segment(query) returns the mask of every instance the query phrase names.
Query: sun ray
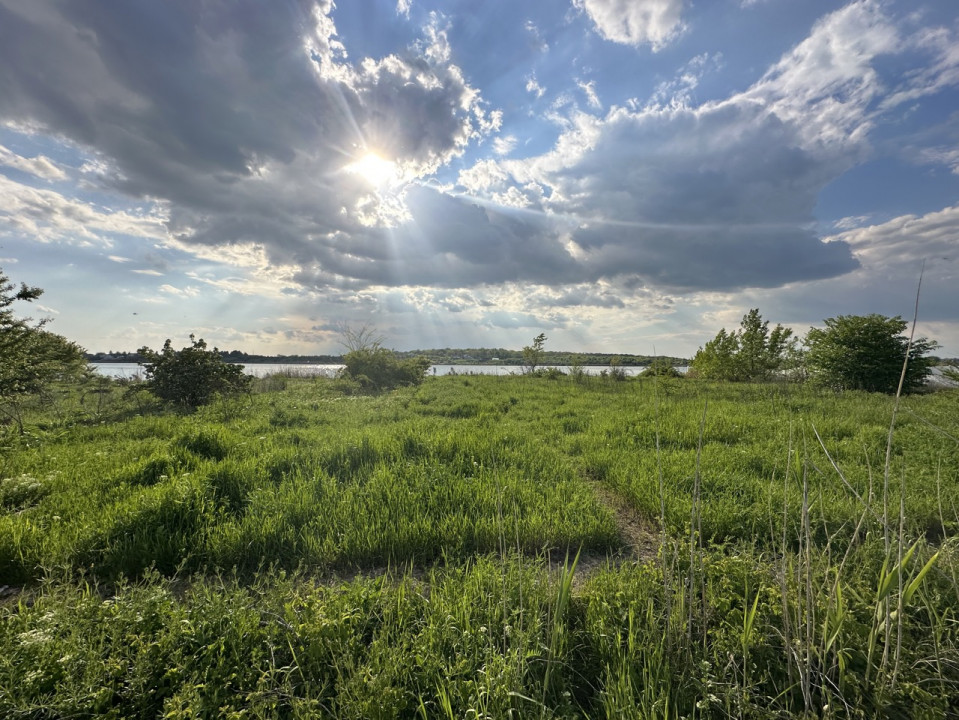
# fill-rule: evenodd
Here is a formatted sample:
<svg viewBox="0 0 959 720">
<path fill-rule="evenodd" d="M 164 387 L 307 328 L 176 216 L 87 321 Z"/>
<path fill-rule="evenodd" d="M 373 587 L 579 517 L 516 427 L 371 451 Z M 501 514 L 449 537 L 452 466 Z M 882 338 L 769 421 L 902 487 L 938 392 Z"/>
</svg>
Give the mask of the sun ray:
<svg viewBox="0 0 959 720">
<path fill-rule="evenodd" d="M 375 188 L 379 189 L 396 184 L 400 179 L 398 168 L 395 162 L 385 159 L 370 151 L 360 159 L 346 167 L 347 171 L 358 175 Z"/>
</svg>

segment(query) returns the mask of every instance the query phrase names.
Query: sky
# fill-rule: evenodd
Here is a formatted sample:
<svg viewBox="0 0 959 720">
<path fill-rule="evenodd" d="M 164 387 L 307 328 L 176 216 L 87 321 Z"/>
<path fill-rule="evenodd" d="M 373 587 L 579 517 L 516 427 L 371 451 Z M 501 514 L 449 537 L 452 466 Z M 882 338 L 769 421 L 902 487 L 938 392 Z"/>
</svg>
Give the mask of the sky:
<svg viewBox="0 0 959 720">
<path fill-rule="evenodd" d="M 170 0 L 0 0 L 0 267 L 10 279 L 44 288 L 44 296 L 20 313 L 52 320 L 48 328 L 96 352 L 187 344 L 191 333 L 218 347 L 268 355 L 339 353 L 343 329 L 369 326 L 392 348 L 521 347 L 545 332 L 547 349 L 689 356 L 724 327 L 734 329 L 751 307 L 802 335 L 828 317 L 877 313 L 911 319 L 921 276 L 918 334 L 938 340 L 942 356 L 959 356 L 959 7 L 954 0 L 862 0 L 846 4 L 813 0 L 487 0 Z"/>
</svg>

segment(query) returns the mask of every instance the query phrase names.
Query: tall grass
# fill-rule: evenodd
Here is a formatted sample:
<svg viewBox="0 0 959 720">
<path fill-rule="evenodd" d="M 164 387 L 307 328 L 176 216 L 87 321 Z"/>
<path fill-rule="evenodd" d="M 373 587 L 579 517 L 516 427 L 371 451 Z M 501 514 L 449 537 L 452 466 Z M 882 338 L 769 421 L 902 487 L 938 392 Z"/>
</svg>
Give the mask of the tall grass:
<svg viewBox="0 0 959 720">
<path fill-rule="evenodd" d="M 43 420 L 27 438 L 6 437 L 0 465 L 0 585 L 23 585 L 0 608 L 0 715 L 7 717 L 117 716 L 220 717 L 627 717 L 943 717 L 959 709 L 959 556 L 953 539 L 959 520 L 959 420 L 955 392 L 903 398 L 894 433 L 890 433 L 891 399 L 858 393 L 836 396 L 788 386 L 729 386 L 647 380 L 612 383 L 521 377 L 447 377 L 380 397 L 342 397 L 327 380 L 288 378 L 283 388 L 213 405 L 193 415 L 136 414 L 135 399 L 101 404 L 97 414 Z M 625 537 L 593 490 L 599 482 L 643 519 L 660 522 L 659 556 L 642 562 L 612 561 L 587 574 L 583 554 L 621 554 Z"/>
</svg>

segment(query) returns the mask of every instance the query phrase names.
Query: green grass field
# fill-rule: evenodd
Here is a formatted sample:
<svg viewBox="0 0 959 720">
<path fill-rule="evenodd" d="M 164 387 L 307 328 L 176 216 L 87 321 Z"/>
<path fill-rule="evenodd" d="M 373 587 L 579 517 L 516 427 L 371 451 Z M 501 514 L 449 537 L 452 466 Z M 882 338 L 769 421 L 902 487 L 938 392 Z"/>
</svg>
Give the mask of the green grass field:
<svg viewBox="0 0 959 720">
<path fill-rule="evenodd" d="M 8 586 L 0 608 L 0 716 L 14 718 L 106 717 L 565 718 L 796 717 L 930 717 L 959 714 L 959 554 L 959 392 L 904 397 L 886 458 L 894 398 L 865 394 L 833 395 L 791 385 L 715 385 L 686 380 L 573 381 L 568 377 L 432 377 L 421 386 L 374 397 L 342 396 L 330 380 L 269 378 L 250 396 L 216 403 L 188 416 L 164 411 L 115 387 L 93 400 L 67 395 L 32 416 L 28 435 L 6 434 L 0 442 L 0 585 Z"/>
</svg>

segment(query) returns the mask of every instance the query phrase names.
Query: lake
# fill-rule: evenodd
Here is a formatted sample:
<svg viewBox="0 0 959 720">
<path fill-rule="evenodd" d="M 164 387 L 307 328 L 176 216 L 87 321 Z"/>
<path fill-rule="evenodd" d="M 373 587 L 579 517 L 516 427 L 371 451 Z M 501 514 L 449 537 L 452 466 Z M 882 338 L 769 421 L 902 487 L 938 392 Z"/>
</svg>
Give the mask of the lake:
<svg viewBox="0 0 959 720">
<path fill-rule="evenodd" d="M 340 364 L 285 364 L 255 363 L 243 365 L 244 371 L 257 377 L 284 372 L 308 376 L 318 375 L 323 376 L 332 376 L 344 366 Z M 428 374 L 437 376 L 453 374 L 499 375 L 522 374 L 521 366 L 484 365 L 460 365 L 438 364 L 430 367 Z M 98 373 L 105 376 L 123 378 L 131 378 L 143 375 L 143 367 L 134 363 L 91 363 L 90 366 Z M 604 370 L 609 371 L 609 366 L 583 366 L 583 370 L 590 375 L 598 375 Z M 646 368 L 624 366 L 623 371 L 629 376 L 639 375 Z M 570 371 L 570 366 L 546 366 L 555 367 L 566 374 Z M 678 367 L 679 372 L 685 372 L 687 367 Z"/>
</svg>

